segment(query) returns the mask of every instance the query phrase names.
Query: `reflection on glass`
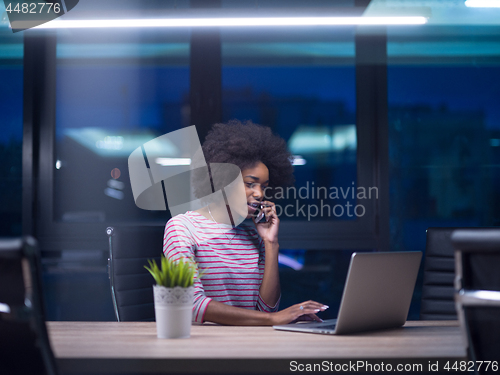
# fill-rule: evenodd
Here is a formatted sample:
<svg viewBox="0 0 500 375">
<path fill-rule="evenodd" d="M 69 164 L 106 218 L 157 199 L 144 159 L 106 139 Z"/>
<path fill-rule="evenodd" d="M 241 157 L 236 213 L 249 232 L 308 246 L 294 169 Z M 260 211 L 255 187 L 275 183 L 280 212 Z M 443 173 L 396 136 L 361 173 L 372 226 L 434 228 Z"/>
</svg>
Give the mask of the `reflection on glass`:
<svg viewBox="0 0 500 375">
<path fill-rule="evenodd" d="M 224 121 L 234 118 L 245 120 L 250 119 L 254 122 L 269 126 L 287 141 L 288 147 L 294 157 L 295 175 L 296 181 L 295 186 L 287 189 L 278 189 L 268 198 L 276 202 L 277 212 L 282 220 L 312 221 L 329 220 L 353 220 L 364 215 L 365 207 L 354 208 L 363 203 L 358 200 L 356 163 L 357 141 L 355 120 L 354 73 L 354 66 L 337 66 L 326 68 L 322 66 L 280 66 L 229 66 L 223 68 L 223 111 Z M 330 80 L 330 86 L 324 82 Z"/>
<path fill-rule="evenodd" d="M 500 68 L 491 66 L 446 66 L 425 65 L 421 66 L 389 66 L 389 118 L 391 229 L 392 242 L 395 249 L 410 250 L 425 249 L 425 229 L 432 226 L 496 226 L 500 224 L 500 180 L 499 176 L 500 154 L 497 141 L 500 137 L 500 111 L 496 102 L 500 94 Z"/>
<path fill-rule="evenodd" d="M 189 36 L 188 32 L 161 34 L 153 30 L 115 31 L 111 30 L 87 31 L 59 32 L 57 51 L 57 77 L 56 164 L 54 174 L 54 220 L 65 222 L 113 222 L 156 221 L 164 223 L 169 217 L 169 211 L 145 211 L 136 207 L 131 189 L 127 160 L 130 154 L 139 147 L 163 134 L 182 128 L 189 123 Z M 163 168 L 178 168 L 182 157 L 176 144 L 165 142 L 156 145 L 164 158 L 171 158 L 155 161 Z"/>
</svg>

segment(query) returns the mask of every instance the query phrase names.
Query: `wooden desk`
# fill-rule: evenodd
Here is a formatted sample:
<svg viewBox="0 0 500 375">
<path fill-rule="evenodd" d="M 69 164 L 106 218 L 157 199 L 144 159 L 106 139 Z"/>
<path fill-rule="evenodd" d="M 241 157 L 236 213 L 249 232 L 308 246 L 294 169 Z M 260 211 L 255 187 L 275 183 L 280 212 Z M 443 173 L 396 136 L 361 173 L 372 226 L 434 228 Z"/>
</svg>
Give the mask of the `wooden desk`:
<svg viewBox="0 0 500 375">
<path fill-rule="evenodd" d="M 254 373 L 265 372 L 269 373 L 290 372 L 289 365 L 291 360 L 317 362 L 324 360 L 349 359 L 419 360 L 426 361 L 436 359 L 464 359 L 466 353 L 460 330 L 456 321 L 416 321 L 407 323 L 403 328 L 344 336 L 323 335 L 276 331 L 269 327 L 237 327 L 210 325 L 192 326 L 191 338 L 173 340 L 157 339 L 155 323 L 129 322 L 48 322 L 48 328 L 54 352 L 63 373 L 163 373 L 167 371 L 171 373 Z"/>
</svg>

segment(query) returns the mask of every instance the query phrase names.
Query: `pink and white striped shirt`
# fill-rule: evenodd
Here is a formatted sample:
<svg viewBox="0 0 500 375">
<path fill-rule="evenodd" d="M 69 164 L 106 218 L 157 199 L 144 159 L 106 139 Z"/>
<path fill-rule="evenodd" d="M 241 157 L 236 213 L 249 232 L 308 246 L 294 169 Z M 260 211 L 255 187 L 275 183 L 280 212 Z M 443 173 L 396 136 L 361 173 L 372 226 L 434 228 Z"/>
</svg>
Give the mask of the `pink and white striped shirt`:
<svg viewBox="0 0 500 375">
<path fill-rule="evenodd" d="M 177 259 L 181 256 L 189 257 L 197 262 L 201 277 L 195 279 L 194 288 L 193 322 L 203 323 L 207 306 L 212 299 L 230 305 L 250 309 L 255 309 L 266 312 L 278 311 L 279 299 L 275 306 L 268 306 L 259 294 L 260 287 L 264 273 L 265 247 L 255 228 L 245 222 L 234 228 L 229 225 L 216 223 L 193 211 L 187 213 L 178 215 L 170 219 L 166 225 L 163 244 L 164 255 L 170 259 Z"/>
</svg>

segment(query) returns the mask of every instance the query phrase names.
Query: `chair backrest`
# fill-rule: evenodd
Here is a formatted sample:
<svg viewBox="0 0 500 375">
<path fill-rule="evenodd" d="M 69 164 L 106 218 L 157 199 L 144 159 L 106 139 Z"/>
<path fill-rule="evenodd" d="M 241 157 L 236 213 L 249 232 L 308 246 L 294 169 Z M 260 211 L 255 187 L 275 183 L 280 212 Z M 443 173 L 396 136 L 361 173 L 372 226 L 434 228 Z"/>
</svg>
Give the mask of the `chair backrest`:
<svg viewBox="0 0 500 375">
<path fill-rule="evenodd" d="M 38 248 L 35 240 L 31 237 L 15 239 L 0 239 L 0 353 L 2 358 L 0 362 L 0 374 L 45 375 L 56 375 L 57 371 L 55 360 L 50 344 L 45 323 L 45 312 L 42 293 L 41 280 L 41 269 Z"/>
<path fill-rule="evenodd" d="M 500 253 L 500 228 L 479 229 L 474 230 L 464 229 L 455 231 L 452 236 L 452 242 L 456 250 L 455 258 L 456 262 L 455 297 L 460 320 L 464 335 L 467 339 L 469 351 L 469 356 L 472 361 L 496 361 L 500 363 Z M 477 369 L 479 373 L 498 373 L 497 369 L 483 367 Z"/>
<path fill-rule="evenodd" d="M 453 320 L 457 318 L 454 300 L 454 274 L 455 270 L 454 255 L 454 249 L 451 239 L 452 232 L 458 228 L 438 227 L 432 227 L 427 229 L 427 233 L 422 295 L 420 317 L 423 320 Z"/>
<path fill-rule="evenodd" d="M 153 259 L 158 263 L 162 256 L 164 226 L 116 226 L 107 228 L 106 232 L 109 238 L 109 247 L 110 255 L 108 263 L 112 297 L 115 310 L 115 314 L 118 321 L 155 321 L 154 308 L 153 289 L 154 279 L 144 267 L 148 263 L 148 259 Z"/>
</svg>

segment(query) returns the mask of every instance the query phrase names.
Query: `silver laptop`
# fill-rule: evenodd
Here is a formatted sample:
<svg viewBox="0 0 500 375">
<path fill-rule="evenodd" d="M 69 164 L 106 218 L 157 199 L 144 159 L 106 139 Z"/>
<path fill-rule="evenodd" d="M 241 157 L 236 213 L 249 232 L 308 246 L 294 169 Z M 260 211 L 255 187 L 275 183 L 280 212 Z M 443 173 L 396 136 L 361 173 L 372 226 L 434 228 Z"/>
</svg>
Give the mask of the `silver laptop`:
<svg viewBox="0 0 500 375">
<path fill-rule="evenodd" d="M 337 319 L 326 320 L 322 322 L 302 322 L 273 326 L 274 329 L 301 332 L 325 334 L 345 334 L 382 329 L 401 327 L 406 321 L 421 260 L 422 252 L 387 252 L 385 253 L 353 253 L 351 259 L 347 277 Z"/>
</svg>

